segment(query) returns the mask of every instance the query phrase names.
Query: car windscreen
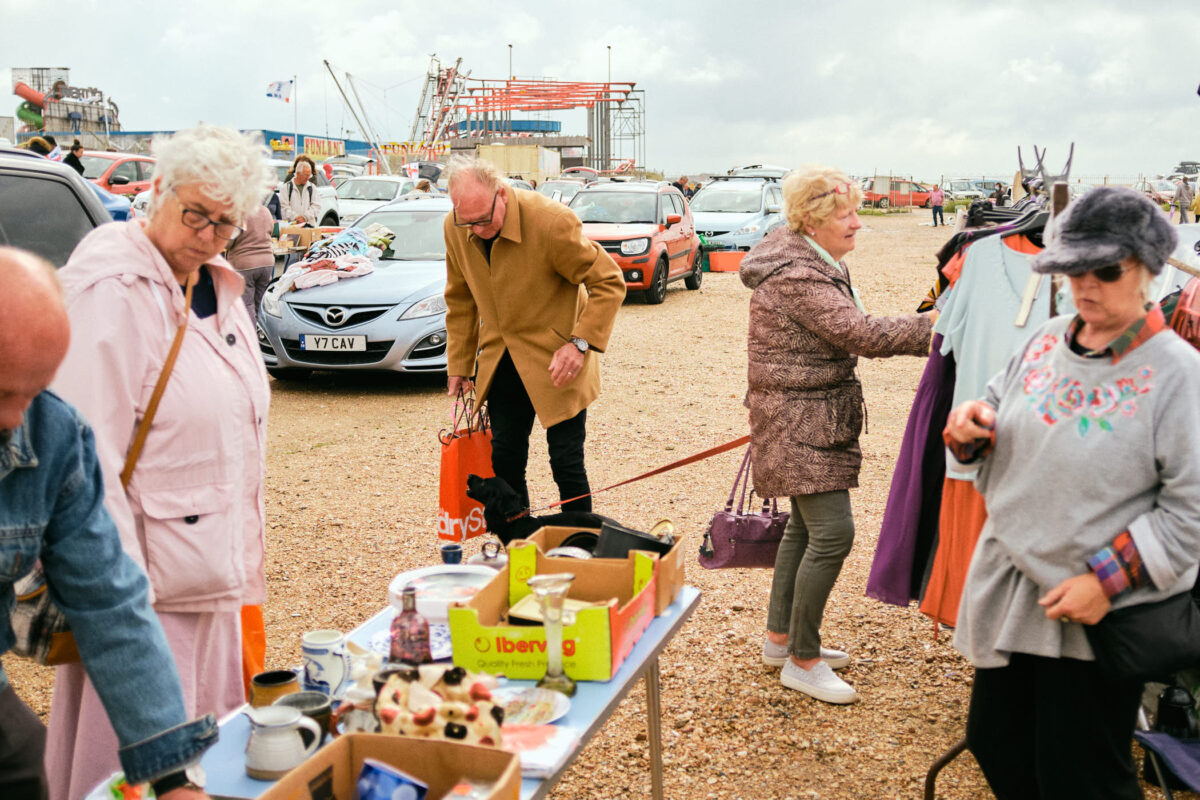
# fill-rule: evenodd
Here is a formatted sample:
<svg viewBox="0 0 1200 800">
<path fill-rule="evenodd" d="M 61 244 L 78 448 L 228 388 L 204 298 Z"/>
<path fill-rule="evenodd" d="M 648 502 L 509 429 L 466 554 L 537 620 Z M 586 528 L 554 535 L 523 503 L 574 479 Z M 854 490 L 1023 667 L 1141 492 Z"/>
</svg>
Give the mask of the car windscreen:
<svg viewBox="0 0 1200 800">
<path fill-rule="evenodd" d="M 743 185 L 730 182 L 720 182 L 704 188 L 691 199 L 690 204 L 692 212 L 754 213 L 760 210 L 762 203 L 762 187 L 758 184 Z"/>
<path fill-rule="evenodd" d="M 395 198 L 401 186 L 398 182 L 378 180 L 364 180 L 346 179 L 337 189 L 337 195 L 338 199 L 377 201 L 387 201 Z"/>
<path fill-rule="evenodd" d="M 1174 192 L 1177 188 L 1175 184 L 1169 181 L 1163 180 L 1153 181 L 1152 185 L 1155 190 L 1161 192 Z"/>
<path fill-rule="evenodd" d="M 83 177 L 87 179 L 92 180 L 100 178 L 107 169 L 114 163 L 113 159 L 97 156 L 84 155 L 80 159 L 84 169 Z"/>
<path fill-rule="evenodd" d="M 446 254 L 443 232 L 443 224 L 447 211 L 441 210 L 408 210 L 398 211 L 385 210 L 370 213 L 362 217 L 354 226 L 363 229 L 377 223 L 389 228 L 395 235 L 391 248 L 383 253 L 382 261 L 443 260 Z"/>
<path fill-rule="evenodd" d="M 574 197 L 582 187 L 581 183 L 573 181 L 555 181 L 544 183 L 538 187 L 537 191 L 542 194 L 548 197 L 552 196 L 555 191 L 559 191 L 563 200 L 566 201 Z"/>
<path fill-rule="evenodd" d="M 0 181 L 0 245 L 9 245 L 26 249 L 43 257 L 56 266 L 64 265 L 77 243 L 94 228 L 94 224 L 81 202 L 68 184 L 61 180 L 17 174 L 13 176 L 6 174 Z"/>
<path fill-rule="evenodd" d="M 638 223 L 648 223 L 652 224 L 657 222 L 657 193 L 589 191 L 576 194 L 569 205 L 583 223 L 611 223 L 615 224 Z"/>
</svg>

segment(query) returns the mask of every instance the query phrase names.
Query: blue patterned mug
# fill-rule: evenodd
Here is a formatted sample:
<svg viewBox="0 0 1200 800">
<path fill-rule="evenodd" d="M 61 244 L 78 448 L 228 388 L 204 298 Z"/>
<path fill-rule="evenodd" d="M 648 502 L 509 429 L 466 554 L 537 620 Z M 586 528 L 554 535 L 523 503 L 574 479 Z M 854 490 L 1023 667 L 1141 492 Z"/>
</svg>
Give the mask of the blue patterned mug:
<svg viewBox="0 0 1200 800">
<path fill-rule="evenodd" d="M 350 682 L 350 658 L 345 647 L 345 637 L 340 631 L 327 629 L 308 632 L 302 636 L 302 687 L 308 691 L 319 691 L 336 698 L 342 695 Z"/>
</svg>

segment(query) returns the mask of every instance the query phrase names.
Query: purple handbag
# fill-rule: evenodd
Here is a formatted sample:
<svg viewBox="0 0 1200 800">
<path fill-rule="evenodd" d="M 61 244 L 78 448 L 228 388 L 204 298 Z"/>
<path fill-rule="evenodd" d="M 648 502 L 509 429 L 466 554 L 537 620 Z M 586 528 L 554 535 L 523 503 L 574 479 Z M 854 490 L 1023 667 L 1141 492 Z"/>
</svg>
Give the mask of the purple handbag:
<svg viewBox="0 0 1200 800">
<path fill-rule="evenodd" d="M 748 448 L 732 488 L 724 510 L 716 513 L 707 528 L 699 552 L 699 565 L 706 569 L 745 568 L 773 568 L 777 551 L 789 518 L 789 512 L 779 512 L 775 500 L 764 498 L 761 512 L 747 511 L 747 494 L 753 505 L 753 491 L 749 489 L 751 478 L 751 456 Z M 736 511 L 733 506 L 740 486 L 741 490 Z"/>
</svg>

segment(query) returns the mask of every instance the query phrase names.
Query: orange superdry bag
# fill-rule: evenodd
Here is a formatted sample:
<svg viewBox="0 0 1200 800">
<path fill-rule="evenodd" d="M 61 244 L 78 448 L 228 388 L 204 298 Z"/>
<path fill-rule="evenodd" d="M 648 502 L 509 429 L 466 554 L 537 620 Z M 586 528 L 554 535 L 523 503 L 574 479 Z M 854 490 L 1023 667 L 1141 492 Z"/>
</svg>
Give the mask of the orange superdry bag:
<svg viewBox="0 0 1200 800">
<path fill-rule="evenodd" d="M 466 395 L 460 392 L 455 404 L 454 423 L 451 431 L 443 430 L 438 434 L 441 448 L 438 525 L 438 537 L 449 541 L 460 542 L 486 533 L 482 504 L 467 497 L 467 475 L 473 474 L 483 477 L 494 477 L 491 459 L 491 444 L 492 434 L 485 409 L 476 410 L 473 393 Z"/>
</svg>

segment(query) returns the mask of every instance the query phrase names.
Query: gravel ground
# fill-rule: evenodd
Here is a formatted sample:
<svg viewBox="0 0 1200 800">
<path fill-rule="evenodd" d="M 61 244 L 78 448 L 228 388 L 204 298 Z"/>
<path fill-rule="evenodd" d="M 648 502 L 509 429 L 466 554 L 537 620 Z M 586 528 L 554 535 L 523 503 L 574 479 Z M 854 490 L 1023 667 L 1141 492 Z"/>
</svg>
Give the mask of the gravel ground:
<svg viewBox="0 0 1200 800">
<path fill-rule="evenodd" d="M 781 687 L 777 672 L 759 662 L 771 574 L 769 570 L 705 571 L 691 563 L 688 580 L 704 592 L 700 607 L 661 657 L 665 790 L 669 798 L 920 798 L 925 771 L 964 734 L 972 670 L 931 622 L 914 609 L 887 606 L 863 596 L 899 444 L 924 359 L 901 357 L 859 363 L 870 417 L 859 489 L 852 494 L 858 537 L 827 608 L 823 638 L 855 658 L 843 675 L 861 693 L 858 705 L 830 706 Z M 351 629 L 387 602 L 386 584 L 396 572 L 436 562 L 437 431 L 450 424 L 450 404 L 441 378 L 322 375 L 302 384 L 274 383 L 267 485 L 269 667 L 298 663 L 300 634 L 314 628 Z M 589 411 L 588 469 L 594 486 L 607 485 L 746 433 L 745 346 L 749 292 L 733 273 L 708 273 L 699 292 L 674 284 L 660 307 L 627 300 L 603 361 L 604 392 Z M 912 311 L 932 280 L 933 253 L 947 237 L 917 213 L 867 218 L 848 263 L 868 309 L 879 315 Z M 664 516 L 696 544 L 707 521 L 724 500 L 742 454 L 732 452 L 598 496 L 596 510 L 645 529 Z M 650 782 L 643 693 L 639 685 L 581 755 L 550 797 L 557 800 L 648 796 Z M 19 694 L 44 717 L 48 710 L 54 672 L 9 657 L 4 663 Z M 975 761 L 966 753 L 941 772 L 938 798 L 990 797 Z M 543 441 L 534 433 L 529 486 L 536 507 L 556 499 Z M 480 540 L 471 541 L 465 555 L 477 552 Z"/>
</svg>

